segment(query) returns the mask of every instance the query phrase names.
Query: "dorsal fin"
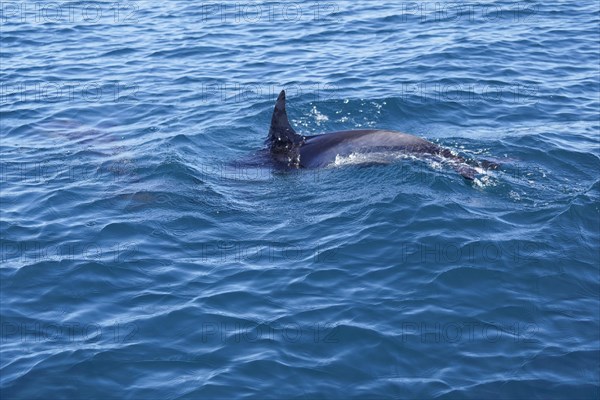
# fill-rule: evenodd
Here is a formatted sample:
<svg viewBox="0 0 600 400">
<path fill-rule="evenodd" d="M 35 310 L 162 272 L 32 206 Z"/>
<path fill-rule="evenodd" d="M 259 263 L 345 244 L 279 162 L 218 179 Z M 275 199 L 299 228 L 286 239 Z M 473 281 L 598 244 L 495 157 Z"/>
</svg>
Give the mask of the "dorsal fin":
<svg viewBox="0 0 600 400">
<path fill-rule="evenodd" d="M 285 90 L 282 90 L 278 96 L 272 116 L 268 140 L 272 146 L 289 145 L 287 144 L 296 145 L 302 142 L 303 138 L 302 136 L 297 134 L 292 127 L 289 122 L 286 110 L 286 99 Z"/>
</svg>

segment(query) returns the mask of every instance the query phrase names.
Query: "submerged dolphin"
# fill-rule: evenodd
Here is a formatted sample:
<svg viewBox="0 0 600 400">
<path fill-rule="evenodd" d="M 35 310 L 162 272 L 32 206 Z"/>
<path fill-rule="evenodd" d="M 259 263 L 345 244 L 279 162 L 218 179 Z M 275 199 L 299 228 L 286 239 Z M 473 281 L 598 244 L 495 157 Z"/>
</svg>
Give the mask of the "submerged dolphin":
<svg viewBox="0 0 600 400">
<path fill-rule="evenodd" d="M 338 156 L 348 156 L 354 153 L 365 154 L 393 151 L 416 155 L 441 158 L 452 162 L 455 170 L 468 180 L 473 180 L 477 171 L 465 163 L 465 159 L 454 154 L 449 150 L 421 138 L 396 131 L 386 130 L 362 130 L 340 131 L 314 136 L 303 136 L 296 133 L 289 122 L 285 106 L 285 92 L 283 89 L 277 99 L 272 118 L 267 142 L 272 157 L 276 162 L 292 168 L 313 168 L 324 167 L 333 163 Z"/>
</svg>

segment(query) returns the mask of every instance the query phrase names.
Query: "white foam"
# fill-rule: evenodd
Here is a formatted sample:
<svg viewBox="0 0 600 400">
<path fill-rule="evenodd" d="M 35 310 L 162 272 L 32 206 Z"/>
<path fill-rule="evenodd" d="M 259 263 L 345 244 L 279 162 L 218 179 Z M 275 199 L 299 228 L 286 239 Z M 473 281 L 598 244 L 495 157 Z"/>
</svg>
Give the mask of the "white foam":
<svg viewBox="0 0 600 400">
<path fill-rule="evenodd" d="M 318 125 L 319 125 L 323 122 L 325 122 L 329 121 L 329 118 L 325 115 L 320 112 L 316 107 L 317 106 L 313 106 L 311 110 L 311 115 L 314 117 L 317 124 Z"/>
</svg>

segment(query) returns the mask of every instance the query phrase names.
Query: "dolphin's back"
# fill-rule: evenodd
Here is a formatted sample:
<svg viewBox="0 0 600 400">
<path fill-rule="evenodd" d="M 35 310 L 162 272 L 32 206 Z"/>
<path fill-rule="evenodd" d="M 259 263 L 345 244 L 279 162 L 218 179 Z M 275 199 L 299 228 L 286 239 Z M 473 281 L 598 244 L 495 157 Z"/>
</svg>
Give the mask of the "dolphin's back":
<svg viewBox="0 0 600 400">
<path fill-rule="evenodd" d="M 316 136 L 303 136 L 296 133 L 289 122 L 285 105 L 285 91 L 282 90 L 278 96 L 272 116 L 271 124 L 267 141 L 272 159 L 278 164 L 290 168 L 317 168 L 327 166 L 335 162 L 338 156 L 345 157 L 355 153 L 360 154 L 375 153 L 389 151 L 400 151 L 408 154 L 429 155 L 435 155 L 461 163 L 465 161 L 462 157 L 453 155 L 450 150 L 441 148 L 435 144 L 418 137 L 396 131 L 386 130 L 366 130 L 338 131 Z M 454 167 L 461 175 L 467 179 L 473 180 L 477 171 L 465 165 L 458 165 Z"/>
<path fill-rule="evenodd" d="M 300 163 L 302 167 L 309 168 L 324 167 L 334 162 L 337 156 L 347 156 L 353 153 L 365 153 L 383 151 L 404 151 L 408 153 L 433 154 L 439 153 L 440 148 L 436 145 L 421 138 L 400 132 L 388 130 L 353 130 L 351 131 L 338 131 L 316 136 L 306 137 L 305 142 L 300 149 Z"/>
</svg>

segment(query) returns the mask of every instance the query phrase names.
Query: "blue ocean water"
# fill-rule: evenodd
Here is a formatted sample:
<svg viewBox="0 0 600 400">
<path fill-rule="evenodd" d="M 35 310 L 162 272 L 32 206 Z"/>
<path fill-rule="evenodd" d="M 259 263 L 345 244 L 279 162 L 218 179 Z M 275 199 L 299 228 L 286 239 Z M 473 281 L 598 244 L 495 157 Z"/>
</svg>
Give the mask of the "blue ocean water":
<svg viewBox="0 0 600 400">
<path fill-rule="evenodd" d="M 308 2 L 170 2 L 2 2 L 1 31 L 1 313 L 0 393 L 3 399 L 116 398 L 147 399 L 254 398 L 413 398 L 596 399 L 600 397 L 600 296 L 599 5 L 597 1 L 449 3 L 356 1 Z M 424 137 L 470 158 L 494 160 L 502 165 L 469 183 L 445 165 L 402 158 L 388 165 L 365 165 L 357 154 L 322 170 L 280 171 L 249 163 L 263 147 L 275 99 L 282 87 L 288 90 L 288 113 L 298 132 L 308 135 L 343 129 L 387 128 Z"/>
</svg>

